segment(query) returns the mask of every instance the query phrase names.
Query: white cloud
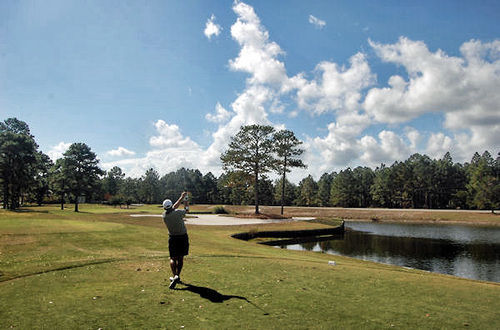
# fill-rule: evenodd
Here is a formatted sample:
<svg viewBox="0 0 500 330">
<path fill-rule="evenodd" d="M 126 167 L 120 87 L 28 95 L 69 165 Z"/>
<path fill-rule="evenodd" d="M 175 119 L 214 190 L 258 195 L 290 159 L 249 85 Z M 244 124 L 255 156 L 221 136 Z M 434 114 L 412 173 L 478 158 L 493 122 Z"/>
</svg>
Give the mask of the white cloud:
<svg viewBox="0 0 500 330">
<path fill-rule="evenodd" d="M 237 21 L 231 26 L 231 36 L 238 42 L 241 47 L 238 57 L 228 62 L 232 70 L 246 72 L 251 75 L 248 81 L 251 84 L 282 84 L 287 78 L 285 67 L 283 63 L 275 57 L 284 54 L 279 45 L 274 42 L 269 41 L 269 34 L 265 28 L 260 24 L 260 20 L 255 13 L 253 7 L 241 2 L 235 2 L 233 9 L 238 16 Z"/>
<path fill-rule="evenodd" d="M 362 95 L 361 91 L 374 83 L 375 77 L 371 72 L 365 56 L 360 53 L 351 57 L 349 69 L 331 62 L 322 62 L 316 67 L 317 79 L 307 80 L 303 72 L 291 78 L 287 75 L 284 63 L 278 57 L 284 54 L 279 45 L 269 39 L 269 35 L 252 7 L 240 2 L 236 2 L 233 9 L 238 16 L 236 23 L 231 27 L 231 34 L 241 47 L 238 57 L 229 61 L 230 69 L 248 73 L 247 88 L 235 101 L 232 106 L 236 116 L 225 126 L 220 127 L 213 135 L 214 143 L 209 149 L 210 158 L 215 159 L 227 146 L 230 137 L 236 133 L 241 125 L 255 123 L 269 123 L 267 117 L 268 111 L 279 114 L 286 114 L 286 108 L 280 98 L 290 93 L 294 94 L 299 107 L 288 114 L 289 117 L 297 117 L 299 108 L 317 115 L 329 112 L 338 112 L 337 122 L 329 125 L 329 134 L 323 138 L 309 138 L 305 157 L 327 170 L 336 164 L 341 164 L 356 159 L 359 153 L 356 148 L 356 134 L 360 134 L 370 123 L 369 117 L 358 112 Z M 317 170 L 314 164 L 310 170 Z"/>
<path fill-rule="evenodd" d="M 403 140 L 403 139 L 393 132 L 384 130 L 378 134 L 379 141 L 370 136 L 365 136 L 360 139 L 359 144 L 362 154 L 360 158 L 365 165 L 374 166 L 380 165 L 382 163 L 389 164 L 397 160 L 405 160 L 410 154 L 410 150 Z"/>
<path fill-rule="evenodd" d="M 439 50 L 432 53 L 422 41 L 414 41 L 401 37 L 396 44 L 385 45 L 369 41 L 376 53 L 383 61 L 403 66 L 407 70 L 408 78 L 393 75 L 389 80 L 389 87 L 371 89 L 365 99 L 365 108 L 378 122 L 391 123 L 404 122 L 430 112 L 442 112 L 446 114 L 445 127 L 452 129 L 458 129 L 465 128 L 471 125 L 491 125 L 500 123 L 500 115 L 498 108 L 500 101 L 500 40 L 484 44 L 479 41 L 472 40 L 463 44 L 461 48 L 462 57 L 452 57 Z"/>
<path fill-rule="evenodd" d="M 210 40 L 213 36 L 218 36 L 220 33 L 222 29 L 222 27 L 214 22 L 216 18 L 214 14 L 212 14 L 210 18 L 207 20 L 204 31 L 205 36 Z"/>
<path fill-rule="evenodd" d="M 217 119 L 221 125 L 212 135 L 213 141 L 204 154 L 204 161 L 207 167 L 214 168 L 221 168 L 220 155 L 226 149 L 231 137 L 235 135 L 243 125 L 256 124 L 272 124 L 268 119 L 268 108 L 277 113 L 283 111 L 277 90 L 288 79 L 283 62 L 276 57 L 284 53 L 276 43 L 269 41 L 269 34 L 261 24 L 259 19 L 252 7 L 236 0 L 232 9 L 237 15 L 237 19 L 231 28 L 231 34 L 233 38 L 241 47 L 239 54 L 236 58 L 229 60 L 229 66 L 231 70 L 244 72 L 249 74 L 246 87 L 237 97 L 231 105 L 232 113 L 220 107 L 216 111 L 216 115 L 206 116 L 207 120 Z M 222 119 L 229 120 L 225 125 Z"/>
<path fill-rule="evenodd" d="M 326 26 L 326 22 L 325 21 L 318 18 L 312 15 L 309 15 L 309 23 L 310 23 L 316 27 L 316 28 L 321 29 L 325 27 Z"/>
<path fill-rule="evenodd" d="M 397 160 L 404 160 L 413 153 L 420 152 L 439 158 L 450 149 L 455 161 L 469 160 L 474 151 L 489 150 L 496 154 L 500 137 L 500 67 L 500 41 L 485 44 L 475 40 L 464 43 L 460 49 L 462 57 L 449 56 L 440 50 L 431 52 L 423 41 L 413 41 L 403 37 L 395 44 L 383 44 L 369 41 L 377 56 L 384 61 L 405 69 L 407 74 L 391 76 L 386 86 L 373 87 L 377 82 L 366 55 L 362 53 L 353 54 L 346 66 L 329 61 L 319 62 L 311 78 L 303 72 L 291 77 L 287 75 L 285 64 L 281 58 L 285 54 L 278 44 L 270 40 L 269 34 L 252 7 L 236 0 L 232 8 L 238 18 L 231 28 L 231 35 L 240 47 L 239 54 L 228 62 L 231 70 L 248 74 L 246 85 L 227 110 L 217 102 L 214 113 L 206 114 L 206 119 L 219 124 L 217 130 L 211 133 L 212 142 L 206 149 L 182 134 L 179 126 L 160 120 L 155 123 L 156 133 L 150 140 L 151 150 L 142 158 L 129 159 L 105 165 L 123 164 L 139 177 L 152 165 L 162 173 L 175 170 L 182 166 L 199 169 L 203 172 L 211 171 L 217 175 L 221 173 L 220 155 L 226 149 L 231 137 L 244 125 L 257 123 L 278 126 L 268 117 L 294 118 L 303 110 L 314 116 L 323 116 L 327 133 L 323 136 L 315 136 L 313 131 L 305 140 L 304 162 L 310 166 L 307 170 L 294 170 L 290 178 L 296 182 L 310 173 L 318 178 L 323 173 L 358 165 L 377 166 L 381 163 L 390 164 Z M 443 132 L 420 132 L 408 121 L 428 113 L 440 113 L 444 119 Z"/>
<path fill-rule="evenodd" d="M 447 136 L 440 132 L 438 133 L 432 133 L 427 142 L 426 153 L 429 157 L 438 159 L 442 157 L 446 152 L 451 151 L 454 145 L 453 143 L 453 139 Z"/>
<path fill-rule="evenodd" d="M 120 146 L 116 149 L 114 149 L 107 152 L 106 154 L 110 156 L 117 157 L 131 156 L 135 155 L 135 152 L 129 150 L 123 147 Z"/>
<path fill-rule="evenodd" d="M 174 124 L 170 125 L 163 120 L 159 120 L 155 123 L 155 127 L 159 135 L 151 137 L 149 142 L 152 147 L 165 149 L 170 148 L 174 149 L 177 148 L 181 149 L 198 148 L 197 144 L 188 137 L 183 137 L 178 126 Z"/>
<path fill-rule="evenodd" d="M 54 161 L 55 161 L 58 159 L 63 157 L 63 153 L 66 152 L 69 147 L 70 147 L 71 143 L 60 142 L 60 143 L 52 147 L 47 153 L 48 156 Z"/>
<path fill-rule="evenodd" d="M 369 124 L 367 115 L 358 113 L 352 113 L 339 116 L 336 122 L 333 122 L 328 125 L 328 133 L 326 137 L 308 138 L 307 143 L 308 147 L 306 152 L 307 156 L 312 162 L 310 165 L 313 173 L 315 172 L 320 173 L 345 166 L 355 162 L 359 157 L 360 153 L 356 139 Z"/>
<path fill-rule="evenodd" d="M 211 166 L 205 160 L 206 151 L 188 137 L 183 136 L 178 126 L 174 124 L 169 124 L 163 120 L 158 120 L 154 125 L 156 133 L 149 141 L 151 148 L 144 157 L 136 158 L 130 158 L 122 160 L 110 162 L 105 162 L 101 165 L 106 169 L 110 169 L 114 166 L 120 166 L 128 176 L 140 177 L 150 168 L 154 168 L 161 174 L 165 174 L 183 167 L 187 168 L 198 169 L 203 172 L 213 171 L 216 173 L 220 172 L 219 168 Z"/>
<path fill-rule="evenodd" d="M 405 134 L 410 143 L 410 148 L 414 153 L 418 150 L 420 142 L 422 141 L 422 137 L 419 131 L 412 127 L 406 127 L 405 130 Z"/>
<path fill-rule="evenodd" d="M 231 116 L 231 112 L 227 111 L 218 101 L 215 108 L 216 112 L 213 114 L 207 113 L 205 117 L 208 121 L 216 123 L 222 123 L 227 121 Z"/>
<path fill-rule="evenodd" d="M 316 72 L 321 73 L 317 78 L 311 81 L 307 81 L 301 76 L 297 76 L 291 79 L 293 85 L 297 88 L 297 102 L 300 108 L 309 110 L 315 114 L 322 114 L 326 112 L 338 110 L 357 111 L 360 107 L 361 91 L 368 86 L 373 85 L 375 78 L 371 71 L 364 54 L 359 53 L 351 57 L 349 61 L 351 65 L 350 68 L 340 67 L 335 63 L 325 61 L 317 65 Z"/>
<path fill-rule="evenodd" d="M 366 111 L 376 120 L 382 123 L 403 123 L 426 113 L 444 113 L 444 127 L 456 134 L 452 137 L 435 133 L 429 138 L 427 150 L 432 154 L 439 154 L 456 144 L 455 152 L 459 160 L 465 160 L 474 152 L 480 150 L 490 150 L 496 152 L 500 135 L 500 92 L 500 40 L 487 43 L 475 40 L 467 41 L 460 47 L 461 57 L 449 56 L 441 50 L 432 53 L 423 41 L 414 41 L 401 37 L 397 43 L 386 45 L 369 41 L 378 56 L 384 61 L 404 67 L 407 72 L 407 78 L 397 75 L 391 77 L 388 82 L 389 86 L 384 88 L 374 88 L 368 91 L 364 104 Z"/>
<path fill-rule="evenodd" d="M 241 94 L 237 98 L 231 105 L 235 114 L 229 122 L 225 125 L 220 126 L 217 131 L 212 134 L 213 142 L 209 147 L 205 155 L 205 159 L 208 166 L 220 166 L 220 154 L 225 151 L 230 141 L 231 136 L 235 135 L 243 125 L 256 124 L 270 124 L 266 110 L 264 105 L 272 99 L 273 95 L 269 88 L 258 85 L 250 86 Z"/>
</svg>

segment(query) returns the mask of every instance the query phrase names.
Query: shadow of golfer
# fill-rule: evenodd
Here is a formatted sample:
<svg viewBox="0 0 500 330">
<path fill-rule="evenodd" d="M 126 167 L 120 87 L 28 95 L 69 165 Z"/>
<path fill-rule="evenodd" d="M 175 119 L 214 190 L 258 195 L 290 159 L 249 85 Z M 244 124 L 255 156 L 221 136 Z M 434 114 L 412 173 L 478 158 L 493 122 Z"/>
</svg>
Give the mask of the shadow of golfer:
<svg viewBox="0 0 500 330">
<path fill-rule="evenodd" d="M 213 289 L 205 287 L 198 286 L 187 283 L 181 283 L 186 286 L 182 288 L 178 288 L 175 290 L 186 290 L 198 294 L 203 298 L 208 300 L 214 303 L 221 303 L 225 301 L 233 298 L 243 300 L 249 302 L 247 298 L 245 297 L 233 295 L 224 295 Z"/>
<path fill-rule="evenodd" d="M 208 300 L 214 303 L 221 303 L 227 300 L 232 299 L 238 299 L 246 301 L 249 304 L 253 306 L 264 313 L 265 316 L 270 314 L 249 300 L 245 297 L 234 295 L 224 295 L 213 289 L 205 287 L 198 286 L 187 283 L 182 283 L 185 287 L 180 288 L 176 288 L 176 290 L 184 290 L 192 292 L 199 295 L 203 298 Z"/>
</svg>

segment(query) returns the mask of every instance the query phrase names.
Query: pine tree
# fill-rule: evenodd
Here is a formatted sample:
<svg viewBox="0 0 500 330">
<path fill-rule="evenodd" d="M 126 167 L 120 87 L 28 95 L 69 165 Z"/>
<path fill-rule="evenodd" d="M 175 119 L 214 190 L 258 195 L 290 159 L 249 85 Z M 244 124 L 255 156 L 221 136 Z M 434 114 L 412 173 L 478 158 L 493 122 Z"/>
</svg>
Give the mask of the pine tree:
<svg viewBox="0 0 500 330">
<path fill-rule="evenodd" d="M 260 125 L 249 125 L 241 127 L 239 132 L 231 138 L 228 150 L 220 156 L 225 171 L 234 172 L 240 172 L 244 175 L 251 176 L 253 181 L 253 188 L 255 204 L 255 213 L 259 215 L 259 180 L 262 175 L 269 172 L 274 169 L 276 160 L 273 155 L 274 148 L 273 146 L 272 135 L 274 132 L 274 128 L 270 126 Z"/>
<path fill-rule="evenodd" d="M 276 168 L 278 174 L 282 176 L 282 181 L 286 182 L 286 173 L 290 172 L 292 167 L 297 167 L 306 168 L 306 166 L 299 157 L 304 151 L 298 147 L 303 143 L 297 139 L 292 131 L 286 130 L 280 130 L 274 134 L 273 140 L 275 151 L 277 155 Z M 281 198 L 280 205 L 281 203 L 281 213 L 283 216 L 284 210 L 284 205 L 285 185 L 282 185 Z"/>
<path fill-rule="evenodd" d="M 79 211 L 78 206 L 80 197 L 85 193 L 88 197 L 99 181 L 99 177 L 105 173 L 98 167 L 99 160 L 97 158 L 95 153 L 84 143 L 73 143 L 63 155 L 64 157 L 62 163 L 62 172 L 64 179 L 70 193 L 72 193 L 75 199 L 75 212 Z"/>
</svg>

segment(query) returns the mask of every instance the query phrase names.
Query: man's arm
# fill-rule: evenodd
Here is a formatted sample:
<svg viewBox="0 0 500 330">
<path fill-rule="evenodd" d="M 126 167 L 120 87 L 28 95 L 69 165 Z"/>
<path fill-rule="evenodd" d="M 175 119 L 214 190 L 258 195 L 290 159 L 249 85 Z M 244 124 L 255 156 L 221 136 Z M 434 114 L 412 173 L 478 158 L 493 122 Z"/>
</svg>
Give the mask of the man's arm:
<svg viewBox="0 0 500 330">
<path fill-rule="evenodd" d="M 177 201 L 175 203 L 174 202 L 173 209 L 177 209 L 181 204 L 183 200 L 187 194 L 187 192 L 183 192 Z"/>
</svg>

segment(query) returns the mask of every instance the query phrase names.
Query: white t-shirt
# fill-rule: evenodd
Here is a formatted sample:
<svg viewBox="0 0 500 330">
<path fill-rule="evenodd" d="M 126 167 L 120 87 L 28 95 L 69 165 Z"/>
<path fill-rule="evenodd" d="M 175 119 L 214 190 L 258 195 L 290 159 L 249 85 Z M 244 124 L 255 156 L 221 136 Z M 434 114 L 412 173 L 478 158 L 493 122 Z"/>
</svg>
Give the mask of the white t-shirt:
<svg viewBox="0 0 500 330">
<path fill-rule="evenodd" d="M 163 220 L 167 227 L 170 235 L 174 236 L 177 235 L 182 235 L 187 234 L 187 230 L 184 223 L 183 219 L 187 211 L 177 209 L 167 214 L 167 212 L 163 212 Z"/>
</svg>

